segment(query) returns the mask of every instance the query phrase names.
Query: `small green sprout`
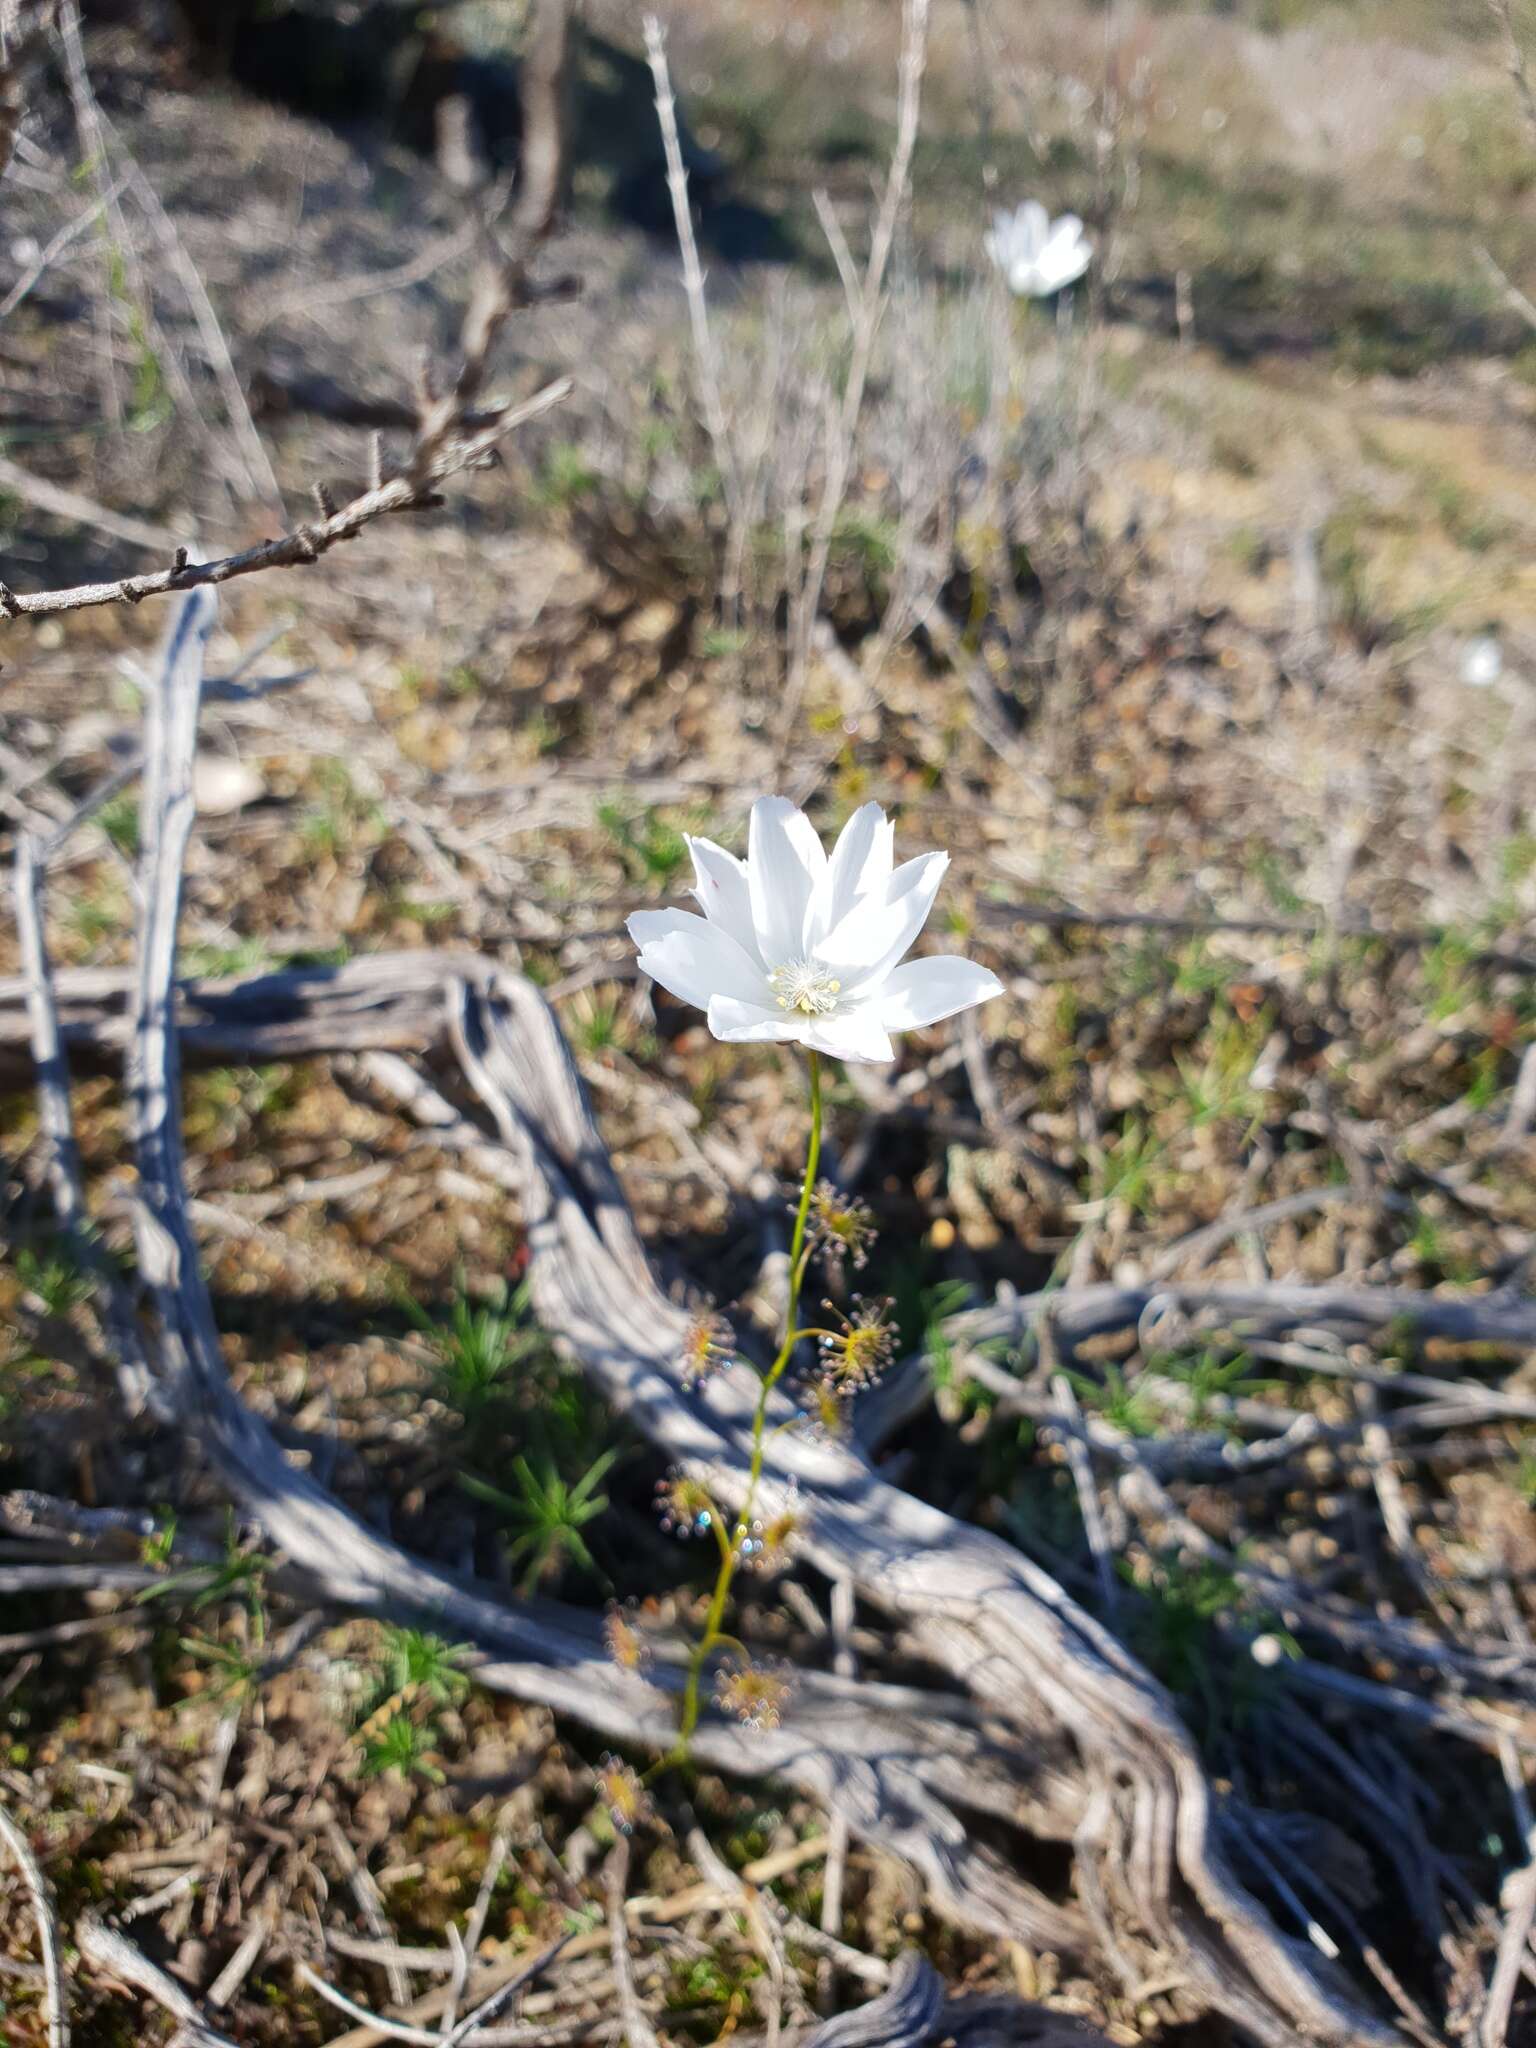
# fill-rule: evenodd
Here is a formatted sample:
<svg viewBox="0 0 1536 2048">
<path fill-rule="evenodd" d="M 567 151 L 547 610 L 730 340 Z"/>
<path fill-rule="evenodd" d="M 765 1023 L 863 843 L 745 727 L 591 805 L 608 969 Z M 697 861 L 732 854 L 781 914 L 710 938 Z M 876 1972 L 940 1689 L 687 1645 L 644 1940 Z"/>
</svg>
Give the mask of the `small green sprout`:
<svg viewBox="0 0 1536 2048">
<path fill-rule="evenodd" d="M 608 1496 L 596 1490 L 620 1454 L 613 1448 L 599 1456 L 573 1485 L 562 1479 L 551 1462 L 545 1459 L 537 1473 L 524 1456 L 515 1457 L 512 1466 L 520 1489 L 515 1497 L 470 1474 L 461 1475 L 460 1484 L 473 1496 L 499 1509 L 520 1531 L 506 1545 L 511 1562 L 528 1561 L 521 1588 L 526 1597 L 541 1583 L 557 1578 L 567 1561 L 594 1574 L 599 1570 L 581 1531 L 608 1507 Z"/>
</svg>

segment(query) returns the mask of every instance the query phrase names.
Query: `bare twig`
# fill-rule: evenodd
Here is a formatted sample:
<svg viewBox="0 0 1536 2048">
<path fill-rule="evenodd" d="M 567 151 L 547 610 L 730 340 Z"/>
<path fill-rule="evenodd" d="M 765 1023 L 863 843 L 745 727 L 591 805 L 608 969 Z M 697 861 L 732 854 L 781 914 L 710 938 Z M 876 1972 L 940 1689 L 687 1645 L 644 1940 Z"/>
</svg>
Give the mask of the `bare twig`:
<svg viewBox="0 0 1536 2048">
<path fill-rule="evenodd" d="M 1504 2048 L 1514 1995 L 1526 1956 L 1527 1945 L 1536 1919 L 1536 1839 L 1527 1794 L 1512 1744 L 1501 1744 L 1501 1758 L 1527 1860 L 1506 1882 L 1504 1896 L 1505 1917 L 1494 1968 L 1478 2030 L 1478 2048 Z"/>
<path fill-rule="evenodd" d="M 655 14 L 644 16 L 646 51 L 655 87 L 657 112 L 667 167 L 667 183 L 681 259 L 689 315 L 698 404 L 713 451 L 733 528 L 739 523 L 742 500 L 740 469 L 722 394 L 719 361 L 710 324 L 704 276 L 698 253 L 663 30 Z M 729 587 L 721 590 L 722 608 L 728 621 L 734 618 L 740 591 Z M 727 562 L 737 561 L 735 546 L 728 550 Z"/>
<path fill-rule="evenodd" d="M 207 587 L 260 570 L 306 565 L 386 514 L 431 508 L 447 478 L 486 463 L 509 433 L 567 397 L 571 380 L 559 378 L 520 404 L 484 399 L 494 346 L 511 312 L 530 301 L 529 265 L 535 250 L 553 222 L 559 191 L 563 137 L 561 84 L 569 49 L 569 0 L 540 0 L 523 75 L 524 142 L 521 178 L 506 246 L 498 245 L 482 222 L 487 254 L 463 321 L 457 367 L 440 395 L 424 382 L 415 406 L 413 443 L 401 468 L 387 476 L 381 471 L 342 508 L 236 554 L 206 563 L 191 563 L 181 548 L 167 570 L 59 591 L 17 594 L 0 582 L 0 618 L 62 612 Z M 101 153 L 106 131 L 84 75 L 74 0 L 66 8 L 66 40 L 72 88 Z M 226 403 L 244 415 L 244 395 L 227 389 L 233 375 L 217 335 L 216 366 L 226 384 Z M 204 293 L 205 319 L 218 331 Z"/>
<path fill-rule="evenodd" d="M 0 323 L 4 322 L 28 296 L 40 280 L 78 237 L 95 223 L 105 209 L 115 201 L 123 188 L 121 180 L 98 196 L 94 202 L 56 232 L 21 273 L 0 303 Z"/>
<path fill-rule="evenodd" d="M 573 1938 L 568 1935 L 560 1938 L 519 1967 L 509 1980 L 485 1997 L 460 2021 L 441 2037 L 442 2048 L 457 2048 L 488 2028 L 490 2021 L 506 2008 L 527 1983 L 545 1971 L 563 1952 Z"/>
<path fill-rule="evenodd" d="M 111 1928 L 93 1914 L 86 1914 L 76 1923 L 76 1942 L 83 1959 L 103 1974 L 144 1992 L 176 2019 L 188 2048 L 235 2048 L 235 2044 L 209 2026 L 196 2003 L 182 1986 L 158 1967 L 119 1929 Z"/>
<path fill-rule="evenodd" d="M 8 167 L 25 106 L 24 88 L 26 76 L 56 18 L 57 0 L 0 0 L 0 178 Z"/>
<path fill-rule="evenodd" d="M 1474 250 L 1490 279 L 1503 297 L 1506 303 L 1527 325 L 1536 331 L 1536 302 L 1520 289 L 1502 268 L 1485 245 L 1477 244 Z"/>
<path fill-rule="evenodd" d="M 67 2001 L 61 1965 L 57 1930 L 47 1883 L 23 1833 L 4 1806 L 0 1804 L 0 1837 L 20 1870 L 31 1900 L 41 1956 L 47 2008 L 48 2048 L 68 2048 L 70 2036 Z"/>
<path fill-rule="evenodd" d="M 1492 11 L 1503 30 L 1506 49 L 1506 64 L 1532 138 L 1536 143 L 1536 89 L 1531 80 L 1526 54 L 1515 25 L 1510 0 L 1489 0 Z"/>
<path fill-rule="evenodd" d="M 767 1969 L 768 2005 L 765 2030 L 765 2048 L 778 2048 L 782 2033 L 784 1993 L 790 1977 L 780 1931 L 770 1916 L 761 1894 L 734 1873 L 714 1848 L 701 1828 L 695 1827 L 689 1830 L 688 1849 L 701 1874 L 719 1885 L 723 1897 L 740 1906 L 752 1940 Z"/>
<path fill-rule="evenodd" d="M 901 51 L 898 62 L 898 105 L 896 138 L 865 267 L 852 292 L 853 268 L 844 243 L 832 245 L 849 297 L 852 345 L 842 401 L 828 445 L 819 508 L 811 530 L 809 558 L 795 598 L 791 666 L 777 728 L 781 746 L 792 729 L 803 691 L 834 532 L 847 490 L 874 347 L 885 307 L 885 278 L 900 213 L 906 200 L 918 130 L 928 33 L 929 0 L 903 0 Z"/>
<path fill-rule="evenodd" d="M 1103 1613 L 1112 1624 L 1118 1613 L 1119 1598 L 1115 1570 L 1114 1548 L 1108 1537 L 1082 1421 L 1081 1411 L 1071 1384 L 1064 1374 L 1058 1373 L 1052 1379 L 1053 1402 L 1065 1425 L 1061 1433 L 1093 1559 Z"/>
<path fill-rule="evenodd" d="M 65 612 L 111 603 L 139 603 L 144 597 L 197 590 L 267 569 L 309 565 L 384 515 L 422 509 L 436 503 L 438 487 L 451 476 L 480 464 L 516 428 L 562 402 L 573 389 L 570 378 L 559 378 L 520 404 L 509 406 L 491 425 L 458 437 L 459 409 L 441 400 L 427 407 L 415 447 L 402 470 L 359 494 L 328 517 L 301 525 L 282 536 L 209 563 L 187 562 L 184 549 L 169 569 L 56 591 L 19 594 L 0 582 L 0 619 Z"/>
<path fill-rule="evenodd" d="M 503 1869 L 510 1846 L 513 1826 L 513 1808 L 510 1802 L 504 1807 L 493 1835 L 477 1894 L 455 1952 L 451 1994 L 444 2011 L 441 2030 L 446 2035 L 451 2033 L 456 2022 L 458 2004 L 470 1964 L 479 1946 L 494 1890 Z"/>
<path fill-rule="evenodd" d="M 331 1822 L 327 1828 L 326 1839 L 344 1874 L 366 1924 L 377 1942 L 387 1942 L 388 1929 L 379 1888 L 367 1866 L 360 1861 L 344 1833 L 335 1823 Z M 391 2000 L 397 2005 L 404 2005 L 410 1997 L 410 1988 L 404 1967 L 396 1955 L 392 1954 L 384 1960 Z"/>
<path fill-rule="evenodd" d="M 1523 1054 L 1504 1120 L 1495 1148 L 1499 1153 L 1516 1149 L 1524 1140 L 1536 1118 L 1536 1044 L 1528 1045 Z"/>
<path fill-rule="evenodd" d="M 822 1932 L 837 1937 L 842 1925 L 844 1887 L 849 1841 L 847 1826 L 838 1815 L 829 1822 L 828 1846 L 820 1924 Z M 851 1641 L 855 1605 L 852 1585 L 846 1579 L 833 1582 L 830 1595 L 830 1631 L 834 1646 L 834 1668 L 840 1676 L 855 1677 L 859 1665 Z M 818 1967 L 818 1987 L 824 2012 L 836 1988 L 832 1960 L 825 1957 Z"/>
<path fill-rule="evenodd" d="M 639 1999 L 629 1947 L 629 1936 L 625 1921 L 625 1903 L 630 1854 L 629 1838 L 620 1832 L 608 1857 L 605 1874 L 606 1910 L 616 1997 L 626 2048 L 660 2048 L 658 2037 Z"/>
</svg>

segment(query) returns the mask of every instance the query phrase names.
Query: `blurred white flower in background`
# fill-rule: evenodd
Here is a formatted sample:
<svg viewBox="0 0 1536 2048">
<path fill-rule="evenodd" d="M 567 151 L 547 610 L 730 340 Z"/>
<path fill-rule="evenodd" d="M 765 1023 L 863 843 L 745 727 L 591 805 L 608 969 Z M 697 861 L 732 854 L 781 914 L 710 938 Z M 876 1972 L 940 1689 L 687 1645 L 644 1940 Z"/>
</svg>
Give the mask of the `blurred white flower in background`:
<svg viewBox="0 0 1536 2048">
<path fill-rule="evenodd" d="M 1052 222 L 1046 208 L 1037 200 L 1027 200 L 1010 213 L 1006 210 L 995 212 L 993 228 L 984 236 L 984 248 L 1015 296 L 1038 298 L 1050 296 L 1081 278 L 1092 262 L 1093 250 L 1078 216 L 1067 214 Z"/>
<path fill-rule="evenodd" d="M 926 957 L 900 964 L 929 915 L 950 856 L 936 851 L 893 867 L 893 828 L 877 803 L 866 804 L 848 820 L 829 858 L 808 818 L 785 798 L 763 797 L 752 808 L 745 862 L 706 839 L 689 838 L 701 916 L 675 910 L 638 912 L 626 921 L 643 970 L 679 999 L 705 1010 L 712 1034 L 725 1041 L 793 1041 L 842 1060 L 881 1064 L 895 1058 L 890 1032 L 933 1024 L 1004 991 L 992 972 L 960 957 Z"/>
<path fill-rule="evenodd" d="M 1503 670 L 1503 655 L 1499 640 L 1492 633 L 1484 633 L 1468 641 L 1463 652 L 1461 667 L 1461 678 L 1464 683 L 1479 688 L 1489 688 L 1499 681 Z"/>
</svg>

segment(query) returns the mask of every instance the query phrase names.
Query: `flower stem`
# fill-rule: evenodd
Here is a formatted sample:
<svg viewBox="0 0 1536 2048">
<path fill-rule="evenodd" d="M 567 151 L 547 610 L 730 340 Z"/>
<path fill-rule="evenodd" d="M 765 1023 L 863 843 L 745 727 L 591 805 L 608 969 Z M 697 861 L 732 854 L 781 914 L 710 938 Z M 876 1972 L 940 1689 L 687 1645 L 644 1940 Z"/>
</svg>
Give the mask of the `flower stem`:
<svg viewBox="0 0 1536 2048">
<path fill-rule="evenodd" d="M 814 1049 L 808 1052 L 810 1091 L 810 1128 L 802 1187 L 789 1251 L 789 1287 L 782 1342 L 770 1369 L 762 1376 L 753 1418 L 748 1490 L 728 1542 L 721 1532 L 721 1561 L 701 1636 L 690 1657 L 679 1724 L 678 1757 L 684 1756 L 700 1715 L 700 1689 L 704 1669 L 711 1651 L 725 1638 L 722 1625 L 733 1578 L 741 1556 L 741 1545 L 750 1529 L 764 1461 L 767 1411 L 772 1391 L 788 1367 L 797 1343 L 806 1333 L 798 1327 L 799 1299 L 812 1248 L 806 1242 L 810 1208 L 819 1166 L 823 1121 L 823 1104 L 820 1056 Z"/>
</svg>

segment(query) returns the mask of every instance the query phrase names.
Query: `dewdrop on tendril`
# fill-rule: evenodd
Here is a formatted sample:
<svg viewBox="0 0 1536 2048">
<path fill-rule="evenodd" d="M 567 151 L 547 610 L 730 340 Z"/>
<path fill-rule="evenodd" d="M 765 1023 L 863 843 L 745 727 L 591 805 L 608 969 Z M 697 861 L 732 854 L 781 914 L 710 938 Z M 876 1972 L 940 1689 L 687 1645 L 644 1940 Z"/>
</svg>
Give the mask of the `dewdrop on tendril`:
<svg viewBox="0 0 1536 2048">
<path fill-rule="evenodd" d="M 686 1540 L 696 1535 L 707 1535 L 715 1525 L 716 1509 L 711 1496 L 702 1482 L 682 1474 L 674 1474 L 657 1481 L 655 1492 L 655 1502 L 663 1532 Z"/>
</svg>

